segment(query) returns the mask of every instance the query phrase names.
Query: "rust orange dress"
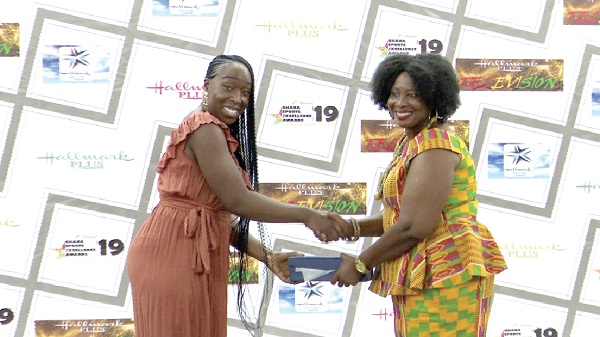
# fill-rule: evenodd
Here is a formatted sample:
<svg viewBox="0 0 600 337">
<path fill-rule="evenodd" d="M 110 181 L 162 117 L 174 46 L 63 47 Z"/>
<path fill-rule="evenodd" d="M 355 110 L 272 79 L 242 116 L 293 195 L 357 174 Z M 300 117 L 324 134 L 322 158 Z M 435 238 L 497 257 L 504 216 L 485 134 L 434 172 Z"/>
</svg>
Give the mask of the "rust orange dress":
<svg viewBox="0 0 600 337">
<path fill-rule="evenodd" d="M 157 167 L 160 200 L 133 240 L 128 253 L 127 262 L 133 296 L 135 332 L 136 337 L 219 337 L 227 335 L 227 299 L 229 252 L 231 237 L 230 215 L 208 185 L 197 163 L 184 154 L 185 143 L 191 132 L 208 123 L 214 123 L 222 128 L 232 157 L 238 162 L 233 154 L 238 146 L 227 125 L 206 112 L 196 112 L 185 119 L 179 127 L 171 133 L 171 138 L 166 151 L 162 156 Z M 251 185 L 247 174 L 237 165 L 249 189 Z"/>
</svg>

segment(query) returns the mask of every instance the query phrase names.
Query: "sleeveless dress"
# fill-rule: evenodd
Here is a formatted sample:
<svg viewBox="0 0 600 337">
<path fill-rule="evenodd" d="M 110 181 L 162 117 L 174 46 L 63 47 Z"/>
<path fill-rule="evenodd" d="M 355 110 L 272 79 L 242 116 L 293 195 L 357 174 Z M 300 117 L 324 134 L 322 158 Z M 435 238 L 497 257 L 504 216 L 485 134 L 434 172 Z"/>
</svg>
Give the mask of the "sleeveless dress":
<svg viewBox="0 0 600 337">
<path fill-rule="evenodd" d="M 251 185 L 247 174 L 243 171 L 233 153 L 239 144 L 231 134 L 228 126 L 207 112 L 196 112 L 188 117 L 172 132 L 170 141 L 158 164 L 158 188 L 160 200 L 133 240 L 128 252 L 127 263 L 133 296 L 135 333 L 136 337 L 221 337 L 227 335 L 227 297 L 228 275 L 231 234 L 230 215 L 208 185 L 197 163 L 184 154 L 184 148 L 189 135 L 204 124 L 213 123 L 222 127 L 230 151 L 249 190 Z"/>
<path fill-rule="evenodd" d="M 483 336 L 488 315 L 488 300 L 493 292 L 493 276 L 506 269 L 505 260 L 492 235 L 485 225 L 477 221 L 478 202 L 476 195 L 477 188 L 475 166 L 467 146 L 462 139 L 452 132 L 437 128 L 433 128 L 422 131 L 408 142 L 396 165 L 390 172 L 385 182 L 382 201 L 384 205 L 383 218 L 384 231 L 388 230 L 397 220 L 402 211 L 400 207 L 405 179 L 410 168 L 411 161 L 419 154 L 431 149 L 445 149 L 460 155 L 461 161 L 455 171 L 451 191 L 433 233 L 397 259 L 386 261 L 377 267 L 369 289 L 373 292 L 384 297 L 392 295 L 396 321 L 395 328 L 397 336 L 414 336 L 436 332 L 442 335 L 456 335 L 459 331 L 466 336 Z M 473 299 L 467 299 L 463 294 L 473 294 Z M 446 306 L 452 302 L 457 303 L 453 309 Z M 443 322 L 434 322 L 433 317 L 440 317 Z M 455 309 L 461 309 L 462 317 L 456 314 Z M 463 329 L 458 327 L 463 323 L 467 324 Z M 449 318 L 456 317 L 456 322 Z"/>
</svg>

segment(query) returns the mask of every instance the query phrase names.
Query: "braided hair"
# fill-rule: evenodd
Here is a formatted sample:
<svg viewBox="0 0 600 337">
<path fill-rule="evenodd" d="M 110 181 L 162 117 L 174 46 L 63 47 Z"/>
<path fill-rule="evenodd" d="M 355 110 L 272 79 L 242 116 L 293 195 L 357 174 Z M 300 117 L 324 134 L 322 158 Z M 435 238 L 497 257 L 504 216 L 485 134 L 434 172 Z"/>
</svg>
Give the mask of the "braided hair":
<svg viewBox="0 0 600 337">
<path fill-rule="evenodd" d="M 248 175 L 254 191 L 258 191 L 258 172 L 257 153 L 255 123 L 255 100 L 254 96 L 255 90 L 255 79 L 252 67 L 243 57 L 236 55 L 218 55 L 209 64 L 205 78 L 210 79 L 216 77 L 224 65 L 231 63 L 239 63 L 245 66 L 250 73 L 251 81 L 251 87 L 248 104 L 245 113 L 241 114 L 237 121 L 229 126 L 232 136 L 240 143 L 234 154 L 242 168 Z M 241 321 L 249 332 L 258 328 L 249 320 L 251 320 L 243 299 L 247 286 L 242 275 L 248 271 L 248 260 L 247 255 L 250 219 L 240 217 L 234 232 L 235 236 L 233 245 L 239 250 L 239 260 L 237 264 L 238 274 L 237 291 L 237 306 Z M 259 234 L 262 247 L 270 246 L 262 223 L 259 223 Z"/>
</svg>

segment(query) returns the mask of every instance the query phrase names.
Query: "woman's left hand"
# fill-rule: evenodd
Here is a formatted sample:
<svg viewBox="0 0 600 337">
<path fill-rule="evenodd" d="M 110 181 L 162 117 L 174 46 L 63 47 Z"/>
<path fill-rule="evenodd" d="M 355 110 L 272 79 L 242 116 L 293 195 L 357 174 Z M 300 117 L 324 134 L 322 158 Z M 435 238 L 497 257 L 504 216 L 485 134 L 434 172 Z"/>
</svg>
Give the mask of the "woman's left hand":
<svg viewBox="0 0 600 337">
<path fill-rule="evenodd" d="M 289 280 L 290 274 L 290 269 L 289 265 L 288 258 L 294 256 L 301 256 L 305 255 L 298 252 L 275 252 L 267 259 L 267 267 L 282 281 L 286 283 L 295 284 Z"/>
<path fill-rule="evenodd" d="M 355 258 L 346 254 L 342 253 L 340 254 L 342 262 L 340 266 L 336 272 L 331 280 L 331 284 L 336 284 L 337 282 L 338 287 L 343 287 L 354 286 L 360 281 L 361 275 L 358 271 L 355 266 Z"/>
</svg>

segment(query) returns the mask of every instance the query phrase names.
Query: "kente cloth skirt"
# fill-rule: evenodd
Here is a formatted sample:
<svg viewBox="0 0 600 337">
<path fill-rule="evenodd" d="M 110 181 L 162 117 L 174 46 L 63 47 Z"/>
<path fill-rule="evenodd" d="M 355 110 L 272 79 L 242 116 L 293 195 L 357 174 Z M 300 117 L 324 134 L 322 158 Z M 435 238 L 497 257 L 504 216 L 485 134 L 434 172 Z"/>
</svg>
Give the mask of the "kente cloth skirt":
<svg viewBox="0 0 600 337">
<path fill-rule="evenodd" d="M 395 321 L 394 328 L 397 337 L 485 337 L 485 333 L 491 305 L 491 299 L 493 291 L 493 277 L 475 277 L 473 280 L 450 288 L 425 289 L 420 295 L 396 295 L 392 297 Z"/>
</svg>

